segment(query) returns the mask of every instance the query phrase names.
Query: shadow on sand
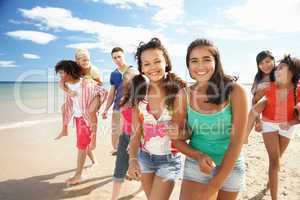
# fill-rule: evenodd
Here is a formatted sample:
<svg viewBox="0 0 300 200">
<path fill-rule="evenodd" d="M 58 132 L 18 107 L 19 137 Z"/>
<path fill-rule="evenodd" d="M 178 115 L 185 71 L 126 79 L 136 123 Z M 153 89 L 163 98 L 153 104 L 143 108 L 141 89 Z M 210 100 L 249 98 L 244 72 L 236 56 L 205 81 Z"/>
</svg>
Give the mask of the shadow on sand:
<svg viewBox="0 0 300 200">
<path fill-rule="evenodd" d="M 16 180 L 8 180 L 0 182 L 0 200 L 18 200 L 22 199 L 35 200 L 50 200 L 63 199 L 80 196 L 87 195 L 91 193 L 94 190 L 105 185 L 112 181 L 111 175 L 101 177 L 97 177 L 89 179 L 85 181 L 80 184 L 80 189 L 76 189 L 72 190 L 72 186 L 67 186 L 64 182 L 60 183 L 51 183 L 52 179 L 58 176 L 75 171 L 75 169 L 73 169 L 46 175 L 37 176 Z M 91 185 L 90 184 L 86 187 L 84 187 L 84 184 L 94 182 L 96 183 Z M 100 182 L 100 180 L 104 180 Z"/>
</svg>

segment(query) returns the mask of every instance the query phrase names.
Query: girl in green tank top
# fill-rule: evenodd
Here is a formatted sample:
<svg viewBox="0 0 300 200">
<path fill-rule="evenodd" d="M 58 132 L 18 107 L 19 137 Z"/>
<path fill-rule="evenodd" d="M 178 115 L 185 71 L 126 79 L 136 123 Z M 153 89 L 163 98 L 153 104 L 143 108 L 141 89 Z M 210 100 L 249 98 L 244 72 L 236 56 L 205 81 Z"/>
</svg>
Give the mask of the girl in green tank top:
<svg viewBox="0 0 300 200">
<path fill-rule="evenodd" d="M 213 43 L 205 39 L 198 39 L 193 42 L 189 46 L 186 58 L 186 63 L 191 76 L 196 82 L 187 89 L 182 89 L 176 97 L 174 108 L 178 108 L 174 111 L 172 128 L 169 129 L 169 136 L 176 141 L 176 146 L 182 153 L 186 155 L 186 160 L 182 185 L 180 199 L 199 199 L 203 200 L 220 199 L 232 200 L 236 199 L 245 179 L 244 170 L 236 170 L 244 164 L 241 154 L 247 119 L 247 103 L 245 90 L 236 82 L 236 78 L 224 74 L 218 49 Z M 186 142 L 187 137 L 183 137 L 190 131 L 189 143 Z M 178 124 L 179 128 L 174 128 L 174 124 Z"/>
</svg>

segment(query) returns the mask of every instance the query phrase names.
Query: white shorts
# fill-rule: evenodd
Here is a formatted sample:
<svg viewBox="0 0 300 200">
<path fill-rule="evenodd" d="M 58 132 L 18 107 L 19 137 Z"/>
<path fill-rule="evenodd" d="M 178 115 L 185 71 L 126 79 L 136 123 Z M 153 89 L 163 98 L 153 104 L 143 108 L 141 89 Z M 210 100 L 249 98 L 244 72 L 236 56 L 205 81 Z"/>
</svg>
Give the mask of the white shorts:
<svg viewBox="0 0 300 200">
<path fill-rule="evenodd" d="M 279 134 L 280 135 L 286 137 L 290 139 L 293 139 L 294 137 L 294 126 L 292 126 L 287 130 L 281 129 L 279 125 L 281 123 L 277 123 L 262 121 L 262 132 L 265 134 L 272 132 L 278 132 Z"/>
</svg>

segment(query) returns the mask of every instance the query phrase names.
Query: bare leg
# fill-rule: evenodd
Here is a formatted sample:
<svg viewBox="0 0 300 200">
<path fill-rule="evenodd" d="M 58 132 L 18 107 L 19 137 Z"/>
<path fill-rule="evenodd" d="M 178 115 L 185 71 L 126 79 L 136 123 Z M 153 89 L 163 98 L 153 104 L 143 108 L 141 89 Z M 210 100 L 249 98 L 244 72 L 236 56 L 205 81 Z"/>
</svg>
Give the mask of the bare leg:
<svg viewBox="0 0 300 200">
<path fill-rule="evenodd" d="M 68 135 L 68 126 L 63 124 L 61 132 L 59 134 L 55 139 L 56 140 L 58 140 L 62 138 L 63 137 Z M 63 119 L 65 111 L 65 104 L 63 104 L 61 108 L 62 115 L 62 119 Z"/>
<path fill-rule="evenodd" d="M 155 176 L 151 191 L 149 200 L 158 200 L 156 199 L 163 200 L 167 200 L 170 198 L 174 185 L 174 181 L 168 181 L 163 179 L 163 178 L 156 176 Z"/>
<path fill-rule="evenodd" d="M 92 163 L 92 166 L 90 167 L 93 167 L 97 165 L 98 163 L 97 159 L 95 158 L 94 151 L 93 150 L 89 150 L 88 149 L 87 154 Z"/>
<path fill-rule="evenodd" d="M 93 129 L 97 131 L 97 113 L 101 105 L 100 101 L 100 97 L 98 96 L 96 96 L 92 101 L 89 107 L 89 113 L 90 119 L 91 129 Z M 87 154 L 90 159 L 92 163 L 92 167 L 96 165 L 98 163 L 95 157 L 94 152 L 94 151 L 89 149 L 87 152 Z M 96 133 L 95 138 L 97 135 Z"/>
<path fill-rule="evenodd" d="M 279 135 L 279 139 L 280 151 L 280 159 L 282 158 L 283 154 L 287 148 L 290 141 L 290 139 Z M 268 181 L 267 185 L 267 189 L 270 189 L 270 185 Z"/>
<path fill-rule="evenodd" d="M 70 185 L 80 183 L 82 180 L 82 174 L 84 166 L 85 160 L 86 160 L 87 150 L 82 150 L 78 149 L 77 167 L 75 174 L 73 177 L 67 180 L 66 179 L 67 184 L 72 184 Z"/>
<path fill-rule="evenodd" d="M 112 128 L 112 149 L 113 147 L 112 154 L 115 155 L 116 155 L 118 143 L 119 138 L 121 130 L 120 125 L 120 112 L 118 111 L 113 111 L 112 116 L 112 122 L 111 120 L 112 125 L 111 130 Z"/>
<path fill-rule="evenodd" d="M 142 178 L 141 180 L 143 189 L 147 197 L 147 199 L 150 199 L 150 195 L 154 180 L 155 174 L 153 173 L 144 173 L 142 174 Z"/>
<path fill-rule="evenodd" d="M 268 153 L 269 159 L 269 183 L 271 196 L 272 200 L 277 200 L 278 186 L 278 173 L 280 165 L 280 151 L 279 140 L 279 136 L 278 132 L 274 132 L 270 133 L 264 133 L 263 136 L 264 141 L 266 149 Z"/>
<path fill-rule="evenodd" d="M 236 200 L 238 196 L 238 192 L 228 192 L 220 190 L 218 194 L 217 200 Z"/>
<path fill-rule="evenodd" d="M 205 185 L 197 182 L 187 180 L 183 180 L 181 187 L 180 198 L 180 200 L 205 200 L 203 199 L 202 199 L 201 195 L 203 192 L 205 188 Z M 218 194 L 216 194 L 209 199 L 204 199 L 207 200 L 216 200 Z"/>
<path fill-rule="evenodd" d="M 119 196 L 121 188 L 122 182 L 117 181 L 113 181 L 113 188 L 111 200 L 117 200 Z"/>
</svg>

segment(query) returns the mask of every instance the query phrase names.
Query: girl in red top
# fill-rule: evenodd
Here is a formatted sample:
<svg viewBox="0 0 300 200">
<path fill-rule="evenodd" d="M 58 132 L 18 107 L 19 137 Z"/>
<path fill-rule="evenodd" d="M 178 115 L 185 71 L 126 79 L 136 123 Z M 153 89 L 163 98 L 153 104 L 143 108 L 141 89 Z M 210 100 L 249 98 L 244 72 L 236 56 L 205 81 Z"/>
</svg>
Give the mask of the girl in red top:
<svg viewBox="0 0 300 200">
<path fill-rule="evenodd" d="M 288 55 L 282 59 L 276 68 L 275 73 L 275 82 L 271 82 L 270 86 L 266 89 L 264 98 L 256 104 L 253 107 L 249 115 L 248 124 L 248 134 L 251 131 L 256 117 L 262 112 L 262 129 L 264 142 L 269 158 L 269 181 L 268 186 L 270 189 L 272 200 L 277 200 L 278 180 L 278 172 L 280 165 L 280 159 L 294 135 L 294 125 L 299 122 L 298 110 L 296 105 L 299 105 L 300 92 L 300 88 L 297 86 L 299 78 L 300 60 L 295 58 L 292 58 Z"/>
</svg>

